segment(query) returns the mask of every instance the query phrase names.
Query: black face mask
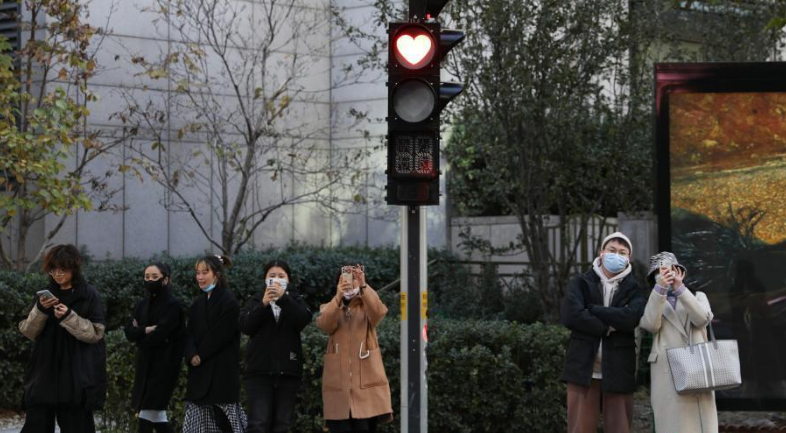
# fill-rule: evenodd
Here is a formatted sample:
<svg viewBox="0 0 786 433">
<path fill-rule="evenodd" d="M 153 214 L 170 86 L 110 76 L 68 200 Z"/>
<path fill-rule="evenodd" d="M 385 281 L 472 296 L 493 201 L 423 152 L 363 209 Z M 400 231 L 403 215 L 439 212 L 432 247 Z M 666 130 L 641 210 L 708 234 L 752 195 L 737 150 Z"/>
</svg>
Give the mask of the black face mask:
<svg viewBox="0 0 786 433">
<path fill-rule="evenodd" d="M 145 289 L 152 295 L 155 295 L 159 293 L 164 285 L 164 277 L 162 277 L 157 280 L 145 280 L 144 285 Z"/>
</svg>

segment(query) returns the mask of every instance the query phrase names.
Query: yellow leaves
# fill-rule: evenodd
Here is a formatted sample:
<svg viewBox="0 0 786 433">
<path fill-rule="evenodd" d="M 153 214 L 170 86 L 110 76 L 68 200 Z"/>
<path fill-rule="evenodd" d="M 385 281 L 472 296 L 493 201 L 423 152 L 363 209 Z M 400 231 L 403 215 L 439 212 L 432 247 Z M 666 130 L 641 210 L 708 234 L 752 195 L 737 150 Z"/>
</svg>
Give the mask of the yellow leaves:
<svg viewBox="0 0 786 433">
<path fill-rule="evenodd" d="M 147 74 L 150 78 L 155 79 L 159 79 L 166 78 L 167 76 L 167 70 L 164 68 L 160 67 L 158 68 L 153 68 L 148 71 Z"/>
<path fill-rule="evenodd" d="M 284 95 L 281 99 L 280 103 L 279 105 L 282 111 L 288 107 L 291 101 L 291 99 L 288 95 Z"/>
<path fill-rule="evenodd" d="M 200 69 L 196 63 L 188 56 L 184 56 L 183 58 L 183 62 L 186 66 L 189 71 L 193 73 L 196 73 L 200 71 Z"/>
</svg>

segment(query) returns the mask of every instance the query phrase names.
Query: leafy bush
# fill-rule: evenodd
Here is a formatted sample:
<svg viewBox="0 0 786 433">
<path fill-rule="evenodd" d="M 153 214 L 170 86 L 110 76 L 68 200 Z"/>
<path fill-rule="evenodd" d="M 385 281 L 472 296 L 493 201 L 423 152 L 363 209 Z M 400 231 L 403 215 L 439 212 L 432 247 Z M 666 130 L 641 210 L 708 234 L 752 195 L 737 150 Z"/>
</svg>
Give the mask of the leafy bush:
<svg viewBox="0 0 786 433">
<path fill-rule="evenodd" d="M 430 321 L 430 343 L 428 349 L 429 371 L 429 426 L 432 431 L 463 433 L 498 432 L 554 432 L 564 430 L 566 423 L 566 413 L 564 405 L 565 387 L 558 379 L 561 373 L 568 333 L 564 328 L 540 324 L 525 325 L 498 321 L 468 322 L 460 321 Z"/>
<path fill-rule="evenodd" d="M 22 385 L 26 363 L 28 362 L 30 342 L 18 330 L 18 323 L 24 316 L 23 312 L 31 306 L 31 294 L 44 285 L 46 280 L 43 275 L 35 274 L 24 275 L 14 272 L 0 271 L 0 295 L 2 299 L 0 306 L 0 356 L 0 408 L 15 408 L 20 406 L 22 402 Z"/>
<path fill-rule="evenodd" d="M 565 426 L 564 387 L 557 379 L 562 365 L 567 334 L 563 328 L 539 324 L 529 325 L 512 324 L 501 321 L 470 322 L 440 319 L 430 320 L 429 369 L 429 428 L 433 431 L 468 432 L 557 432 Z M 110 384 L 107 403 L 103 417 L 106 431 L 134 431 L 136 422 L 127 404 L 133 377 L 133 346 L 126 342 L 121 330 L 109 332 L 107 339 Z M 305 365 L 302 388 L 297 403 L 293 432 L 313 433 L 322 432 L 322 415 L 321 376 L 327 337 L 314 326 L 308 326 L 303 335 Z M 385 367 L 390 382 L 395 421 L 378 429 L 383 433 L 399 432 L 400 380 L 399 348 L 400 324 L 396 317 L 388 316 L 378 329 Z M 170 418 L 179 429 L 183 418 L 185 386 L 185 366 L 170 409 Z"/>
<path fill-rule="evenodd" d="M 563 328 L 541 325 L 525 325 L 500 321 L 475 321 L 453 320 L 468 312 L 477 317 L 486 314 L 501 318 L 507 314 L 499 311 L 471 311 L 462 300 L 463 292 L 474 290 L 468 272 L 445 252 L 431 251 L 432 258 L 440 259 L 429 268 L 431 319 L 429 323 L 429 419 L 431 431 L 472 432 L 510 431 L 515 432 L 557 431 L 565 425 L 564 388 L 557 380 L 562 363 L 566 333 Z M 336 273 L 328 272 L 345 263 L 365 263 L 371 285 L 379 288 L 398 279 L 398 251 L 391 249 L 312 249 L 295 247 L 237 256 L 228 276 L 233 290 L 243 302 L 260 286 L 262 264 L 275 257 L 286 259 L 293 268 L 293 286 L 302 293 L 315 313 L 320 304 L 333 296 Z M 140 281 L 145 262 L 137 259 L 114 262 L 91 262 L 85 269 L 86 278 L 100 290 L 106 305 L 109 330 L 106 336 L 109 386 L 105 410 L 99 415 L 105 432 L 136 431 L 136 418 L 128 406 L 133 380 L 134 346 L 125 340 L 121 327 L 142 295 Z M 40 273 L 25 275 L 13 272 L 0 272 L 0 292 L 4 301 L 0 306 L 0 378 L 0 408 L 19 408 L 22 398 L 21 387 L 30 344 L 18 331 L 16 325 L 30 305 L 34 292 L 46 284 L 47 278 Z M 292 432 L 321 432 L 323 427 L 321 387 L 322 360 L 328 338 L 313 325 L 306 328 L 303 336 L 305 364 L 303 382 Z M 395 421 L 378 429 L 381 433 L 398 432 L 400 419 L 399 358 L 400 329 L 398 286 L 379 293 L 391 312 L 378 329 L 387 374 L 390 380 Z M 198 292 L 192 278 L 195 258 L 162 258 L 173 266 L 173 292 L 187 305 Z M 173 425 L 178 428 L 184 416 L 185 365 L 169 411 Z M 510 310 L 510 297 L 504 297 L 501 303 Z M 242 338 L 242 351 L 247 340 Z"/>
</svg>

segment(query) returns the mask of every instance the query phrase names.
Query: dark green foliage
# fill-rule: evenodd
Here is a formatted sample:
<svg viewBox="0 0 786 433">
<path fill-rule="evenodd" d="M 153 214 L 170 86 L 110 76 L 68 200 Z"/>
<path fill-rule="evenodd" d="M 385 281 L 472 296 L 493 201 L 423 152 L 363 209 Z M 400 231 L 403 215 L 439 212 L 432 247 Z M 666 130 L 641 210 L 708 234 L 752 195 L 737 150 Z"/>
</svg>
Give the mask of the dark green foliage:
<svg viewBox="0 0 786 433">
<path fill-rule="evenodd" d="M 22 317 L 24 312 L 30 308 L 32 299 L 28 294 L 32 293 L 43 285 L 46 280 L 43 275 L 35 274 L 24 275 L 13 271 L 0 271 L 0 296 L 2 300 L 0 304 L 0 355 L 0 408 L 8 408 L 19 407 L 22 402 L 21 385 L 24 373 L 25 366 L 28 359 L 30 342 L 19 332 L 17 326 Z"/>
<path fill-rule="evenodd" d="M 554 432 L 563 430 L 566 422 L 563 401 L 565 393 L 564 385 L 558 380 L 563 363 L 567 332 L 564 328 L 539 324 L 521 325 L 495 321 L 479 322 L 434 321 L 430 324 L 429 367 L 429 416 L 430 430 L 438 432 L 474 433 L 487 432 Z"/>
<path fill-rule="evenodd" d="M 430 260 L 435 260 L 429 268 L 430 293 L 429 352 L 429 419 L 431 431 L 472 432 L 552 432 L 564 425 L 564 388 L 557 379 L 562 364 L 566 334 L 565 329 L 538 324 L 525 325 L 500 321 L 467 321 L 454 319 L 519 317 L 527 321 L 527 295 L 515 288 L 503 290 L 492 268 L 475 282 L 464 267 L 448 252 L 430 251 Z M 370 283 L 378 289 L 399 279 L 398 252 L 394 249 L 313 249 L 295 247 L 282 250 L 253 253 L 236 257 L 229 275 L 230 286 L 243 302 L 260 286 L 262 264 L 273 257 L 286 259 L 292 267 L 294 284 L 316 312 L 321 303 L 333 296 L 336 273 L 342 263 L 365 263 Z M 137 259 L 103 263 L 91 262 L 85 269 L 86 278 L 100 290 L 107 306 L 109 330 L 106 336 L 109 386 L 106 407 L 100 415 L 106 432 L 136 431 L 136 419 L 128 404 L 133 383 L 135 347 L 127 342 L 121 328 L 143 291 L 139 285 L 146 262 Z M 19 408 L 22 400 L 21 386 L 30 344 L 18 331 L 17 324 L 24 316 L 35 291 L 47 284 L 47 278 L 39 273 L 26 275 L 14 272 L 0 272 L 1 317 L 0 346 L 0 408 Z M 302 390 L 299 398 L 293 433 L 322 432 L 321 378 L 323 355 L 328 338 L 311 324 L 303 334 L 305 365 Z M 379 327 L 379 338 L 391 387 L 395 422 L 378 429 L 383 433 L 399 431 L 400 414 L 399 363 L 399 286 L 393 285 L 379 294 L 391 311 Z M 192 276 L 195 258 L 163 258 L 173 269 L 173 290 L 186 305 L 198 292 Z M 169 412 L 174 427 L 179 428 L 183 418 L 186 369 L 184 365 Z M 244 336 L 241 344 L 244 351 L 247 340 Z"/>
<path fill-rule="evenodd" d="M 564 386 L 558 380 L 568 333 L 562 328 L 540 324 L 522 325 L 498 321 L 469 322 L 449 320 L 432 320 L 430 324 L 429 369 L 429 429 L 439 432 L 556 432 L 565 425 Z M 136 421 L 127 405 L 133 373 L 133 347 L 126 342 L 121 331 L 112 331 L 107 336 L 110 385 L 106 409 L 103 415 L 107 431 L 134 431 Z M 322 433 L 322 415 L 321 379 L 323 358 L 327 337 L 312 325 L 305 329 L 303 338 L 305 363 L 302 389 L 298 400 L 293 433 Z M 390 381 L 395 421 L 378 429 L 382 433 L 399 432 L 400 406 L 399 322 L 396 317 L 388 315 L 378 329 L 387 374 Z M 183 418 L 185 374 L 185 367 L 170 410 L 170 415 L 174 426 L 179 428 Z"/>
</svg>

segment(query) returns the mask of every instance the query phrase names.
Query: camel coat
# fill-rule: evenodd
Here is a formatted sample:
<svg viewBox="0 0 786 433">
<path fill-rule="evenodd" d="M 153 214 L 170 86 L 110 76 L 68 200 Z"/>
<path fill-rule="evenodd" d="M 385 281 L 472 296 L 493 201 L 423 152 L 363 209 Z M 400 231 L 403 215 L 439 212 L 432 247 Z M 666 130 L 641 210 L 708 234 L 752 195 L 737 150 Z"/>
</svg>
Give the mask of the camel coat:
<svg viewBox="0 0 786 433">
<path fill-rule="evenodd" d="M 374 290 L 367 285 L 346 307 L 343 303 L 343 299 L 338 295 L 320 307 L 320 314 L 315 324 L 330 337 L 324 358 L 322 393 L 325 420 L 343 420 L 351 418 L 363 419 L 387 415 L 387 420 L 392 419 L 392 408 L 390 390 L 378 344 L 376 328 L 388 311 Z"/>
<path fill-rule="evenodd" d="M 718 433 L 718 423 L 714 392 L 692 395 L 680 395 L 675 392 L 666 352 L 670 348 L 687 346 L 688 342 L 688 320 L 694 325 L 690 327 L 693 343 L 706 342 L 706 327 L 713 316 L 706 294 L 699 292 L 694 295 L 688 289 L 678 296 L 675 309 L 667 301 L 666 296 L 652 290 L 639 326 L 653 334 L 653 343 L 649 357 L 651 380 L 651 401 L 655 422 L 656 433 Z"/>
</svg>

